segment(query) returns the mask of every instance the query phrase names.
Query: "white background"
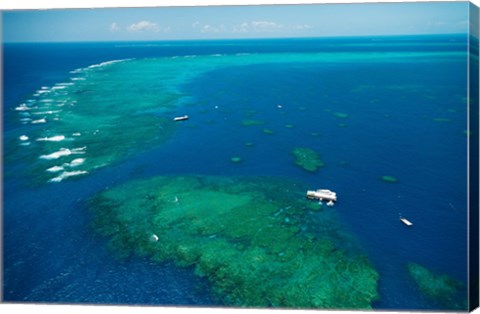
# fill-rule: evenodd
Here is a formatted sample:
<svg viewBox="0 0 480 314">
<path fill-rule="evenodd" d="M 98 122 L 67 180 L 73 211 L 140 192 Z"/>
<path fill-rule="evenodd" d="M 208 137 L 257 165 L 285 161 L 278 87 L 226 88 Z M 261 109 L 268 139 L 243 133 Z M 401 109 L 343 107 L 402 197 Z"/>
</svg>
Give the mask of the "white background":
<svg viewBox="0 0 480 314">
<path fill-rule="evenodd" d="M 388 2 L 416 2 L 412 0 L 401 1 L 349 0 L 340 1 L 336 0 L 231 0 L 175 0 L 71 0 L 0 0 L 0 10 L 9 9 L 35 9 L 58 8 L 90 8 L 113 7 L 133 7 L 156 6 L 183 6 L 206 5 L 243 5 L 250 4 L 254 5 L 263 4 L 271 4 L 334 3 Z M 193 314 L 263 314 L 300 314 L 319 313 L 319 311 L 305 310 L 271 310 L 220 309 L 202 308 L 193 309 L 188 308 L 139 307 L 115 306 L 43 305 L 35 304 L 31 305 L 1 304 L 0 309 L 1 313 L 7 314 L 14 313 L 31 313 L 50 314 L 63 313 L 72 314 L 83 313 L 94 314 L 98 313 L 107 314 L 128 314 L 132 313 L 147 314 L 153 313 L 170 314 L 178 314 L 182 313 Z M 341 314 L 355 314 L 360 312 L 340 311 L 325 311 L 322 313 Z M 472 0 L 473 3 L 480 7 L 480 0 Z M 476 314 L 480 313 L 477 309 Z"/>
</svg>

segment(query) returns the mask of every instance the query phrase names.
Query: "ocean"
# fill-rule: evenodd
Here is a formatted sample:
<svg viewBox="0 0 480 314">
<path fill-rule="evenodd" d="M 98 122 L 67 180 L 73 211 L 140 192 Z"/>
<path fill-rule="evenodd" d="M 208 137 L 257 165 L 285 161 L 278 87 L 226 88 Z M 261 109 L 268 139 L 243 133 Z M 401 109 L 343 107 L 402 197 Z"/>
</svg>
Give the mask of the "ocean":
<svg viewBox="0 0 480 314">
<path fill-rule="evenodd" d="M 292 178 L 313 189 L 327 188 L 337 192 L 338 202 L 330 210 L 357 250 L 366 256 L 379 275 L 378 286 L 379 298 L 372 302 L 373 309 L 402 310 L 442 310 L 454 305 L 465 309 L 467 278 L 467 35 L 438 35 L 434 36 L 415 36 L 209 41 L 45 43 L 4 44 L 3 129 L 4 162 L 3 211 L 4 300 L 9 302 L 215 306 L 229 305 L 214 295 L 211 281 L 195 273 L 194 266 L 180 267 L 173 261 L 155 262 L 147 256 L 120 258 L 114 254 L 108 239 L 97 232 L 88 200 L 98 193 L 129 182 L 157 176 L 199 176 Z M 424 294 L 408 272 L 408 263 L 415 263 L 456 282 L 457 291 L 448 297 L 449 303 Z M 306 147 L 319 153 L 324 166 L 313 172 L 302 169 L 293 162 L 292 149 Z M 173 117 L 188 115 L 190 120 L 173 124 Z M 414 224 L 410 228 L 400 222 L 402 216 Z"/>
</svg>

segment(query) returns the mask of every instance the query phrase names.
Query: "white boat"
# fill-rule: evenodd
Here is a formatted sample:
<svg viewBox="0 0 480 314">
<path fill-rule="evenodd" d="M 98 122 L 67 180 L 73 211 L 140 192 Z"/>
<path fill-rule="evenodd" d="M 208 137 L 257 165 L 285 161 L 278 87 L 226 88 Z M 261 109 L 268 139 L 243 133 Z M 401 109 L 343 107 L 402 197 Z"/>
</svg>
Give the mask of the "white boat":
<svg viewBox="0 0 480 314">
<path fill-rule="evenodd" d="M 404 224 L 408 226 L 412 226 L 414 224 L 405 218 L 400 218 L 400 221 L 404 223 Z"/>
<path fill-rule="evenodd" d="M 172 120 L 177 121 L 181 121 L 188 120 L 189 118 L 189 116 L 187 115 L 185 115 L 183 116 L 176 117 Z"/>
<path fill-rule="evenodd" d="M 330 190 L 326 189 L 319 189 L 315 191 L 309 190 L 308 190 L 306 194 L 306 197 L 310 199 L 316 199 L 321 201 L 325 200 L 330 201 L 332 202 L 337 201 L 337 197 L 336 193 Z"/>
</svg>

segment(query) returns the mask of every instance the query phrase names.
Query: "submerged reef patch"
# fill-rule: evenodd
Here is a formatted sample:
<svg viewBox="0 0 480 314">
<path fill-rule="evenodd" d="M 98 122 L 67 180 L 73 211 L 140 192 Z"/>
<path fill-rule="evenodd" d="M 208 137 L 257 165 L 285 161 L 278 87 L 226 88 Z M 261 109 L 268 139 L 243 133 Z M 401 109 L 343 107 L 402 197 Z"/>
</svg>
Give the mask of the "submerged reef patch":
<svg viewBox="0 0 480 314">
<path fill-rule="evenodd" d="M 343 249 L 353 246 L 338 238 L 338 231 L 328 231 L 334 223 L 331 219 L 323 221 L 329 228 L 307 228 L 310 210 L 298 183 L 276 178 L 215 177 L 184 176 L 180 177 L 156 177 L 141 181 L 133 181 L 121 186 L 106 190 L 88 201 L 94 217 L 94 228 L 101 234 L 109 238 L 109 247 L 120 257 L 127 257 L 133 254 L 148 257 L 157 262 L 172 261 L 179 267 L 193 267 L 196 275 L 206 278 L 211 283 L 214 295 L 221 304 L 244 307 L 335 308 L 358 309 L 371 309 L 372 301 L 378 299 L 377 284 L 379 276 L 366 257 Z M 321 211 L 314 214 L 321 215 L 325 212 Z M 322 224 L 321 218 L 315 223 Z M 318 229 L 326 231 L 314 233 Z"/>
<path fill-rule="evenodd" d="M 384 175 L 386 176 L 381 176 L 380 179 L 385 182 L 390 183 L 398 183 L 399 181 L 396 177 L 388 175 Z"/>
<path fill-rule="evenodd" d="M 298 147 L 293 150 L 293 154 L 295 159 L 294 163 L 305 170 L 311 172 L 315 172 L 319 168 L 324 166 L 324 164 L 321 160 L 319 154 L 313 150 L 309 148 L 302 147 Z"/>
<path fill-rule="evenodd" d="M 244 160 L 242 158 L 237 156 L 232 156 L 234 157 L 230 157 L 232 158 L 230 159 L 232 163 L 240 163 Z"/>
<path fill-rule="evenodd" d="M 265 123 L 265 121 L 260 120 L 246 119 L 244 120 L 242 120 L 241 124 L 244 126 L 251 126 L 264 125 Z"/>
<path fill-rule="evenodd" d="M 412 262 L 407 264 L 408 273 L 415 282 L 422 294 L 423 294 L 430 299 L 437 302 L 446 308 L 453 310 L 468 309 L 465 300 L 459 300 L 458 294 L 463 285 L 462 283 L 444 274 L 438 274 L 434 273 L 425 267 L 421 265 Z"/>
<path fill-rule="evenodd" d="M 344 119 L 349 117 L 349 114 L 344 113 L 340 112 L 334 112 L 333 114 L 335 117 Z"/>
</svg>

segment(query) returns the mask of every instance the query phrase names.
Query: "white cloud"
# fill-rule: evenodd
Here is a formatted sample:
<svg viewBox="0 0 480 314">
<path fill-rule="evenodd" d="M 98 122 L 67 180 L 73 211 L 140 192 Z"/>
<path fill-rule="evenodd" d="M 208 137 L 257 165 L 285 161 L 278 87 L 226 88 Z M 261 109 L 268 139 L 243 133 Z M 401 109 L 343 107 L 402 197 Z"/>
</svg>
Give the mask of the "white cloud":
<svg viewBox="0 0 480 314">
<path fill-rule="evenodd" d="M 110 26 L 110 31 L 115 32 L 119 31 L 120 29 L 120 28 L 116 22 L 113 22 Z"/>
<path fill-rule="evenodd" d="M 234 25 L 232 31 L 235 33 L 245 33 L 249 31 L 250 29 L 250 24 L 245 22 L 239 25 Z"/>
<path fill-rule="evenodd" d="M 192 28 L 197 29 L 202 33 L 263 33 L 273 32 L 281 30 L 285 32 L 295 32 L 308 30 L 314 28 L 310 25 L 304 24 L 292 25 L 288 24 L 288 25 L 266 20 L 258 20 L 254 21 L 245 22 L 238 24 L 225 26 L 224 24 L 220 25 L 202 24 L 198 21 L 192 22 Z"/>
<path fill-rule="evenodd" d="M 305 24 L 301 25 L 286 25 L 279 23 L 271 21 L 262 20 L 258 21 L 245 22 L 241 24 L 235 25 L 232 28 L 232 32 L 236 33 L 259 32 L 270 32 L 278 30 L 302 30 L 312 28 L 311 26 Z"/>
<path fill-rule="evenodd" d="M 280 29 L 284 27 L 282 24 L 274 23 L 276 22 L 264 21 L 252 21 L 251 24 L 252 29 L 255 31 L 269 31 L 277 29 Z"/>
<path fill-rule="evenodd" d="M 314 28 L 310 25 L 304 24 L 302 25 L 296 25 L 292 26 L 293 29 L 300 30 L 305 30 Z"/>
<path fill-rule="evenodd" d="M 226 31 L 226 29 L 224 25 L 217 26 L 213 26 L 208 24 L 202 26 L 200 31 L 203 33 L 221 33 Z"/>
<path fill-rule="evenodd" d="M 162 29 L 158 24 L 153 22 L 147 21 L 144 20 L 137 23 L 132 24 L 127 27 L 127 30 L 131 32 L 142 32 L 149 31 L 156 32 L 160 32 Z"/>
<path fill-rule="evenodd" d="M 198 21 L 194 21 L 196 22 L 192 23 L 192 28 L 196 29 L 197 28 L 200 26 L 200 22 Z"/>
</svg>

